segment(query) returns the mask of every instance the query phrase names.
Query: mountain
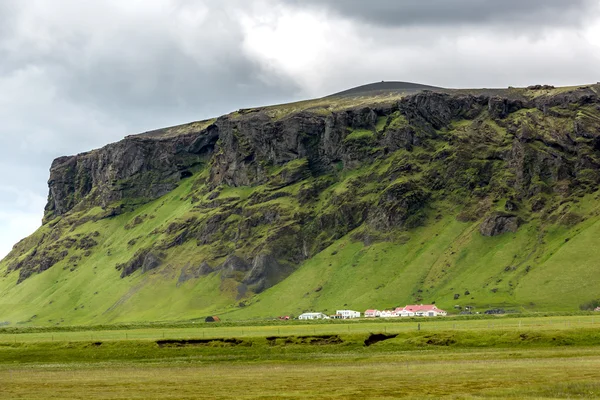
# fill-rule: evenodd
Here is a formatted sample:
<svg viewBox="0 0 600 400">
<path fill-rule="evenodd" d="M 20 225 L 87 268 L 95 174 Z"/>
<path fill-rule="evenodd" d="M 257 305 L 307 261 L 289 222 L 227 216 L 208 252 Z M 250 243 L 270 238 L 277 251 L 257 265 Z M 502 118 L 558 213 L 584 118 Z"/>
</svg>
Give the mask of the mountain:
<svg viewBox="0 0 600 400">
<path fill-rule="evenodd" d="M 20 242 L 0 264 L 0 323 L 49 325 L 178 320 L 217 314 L 225 319 L 261 318 L 317 310 L 331 313 L 338 308 L 358 309 L 435 302 L 439 308 L 474 306 L 476 310 L 499 307 L 518 310 L 574 310 L 599 298 L 600 266 L 596 253 L 600 227 L 600 85 L 557 88 L 539 85 L 526 88 L 460 90 L 380 91 L 368 94 L 336 96 L 290 104 L 239 110 L 218 118 L 129 136 L 117 143 L 79 155 L 57 158 L 52 164 L 43 227 Z"/>
<path fill-rule="evenodd" d="M 409 82 L 387 81 L 379 82 L 363 85 L 336 93 L 328 97 L 362 96 L 370 96 L 387 93 L 401 93 L 405 94 L 414 93 L 424 90 L 440 90 L 443 88 Z"/>
</svg>

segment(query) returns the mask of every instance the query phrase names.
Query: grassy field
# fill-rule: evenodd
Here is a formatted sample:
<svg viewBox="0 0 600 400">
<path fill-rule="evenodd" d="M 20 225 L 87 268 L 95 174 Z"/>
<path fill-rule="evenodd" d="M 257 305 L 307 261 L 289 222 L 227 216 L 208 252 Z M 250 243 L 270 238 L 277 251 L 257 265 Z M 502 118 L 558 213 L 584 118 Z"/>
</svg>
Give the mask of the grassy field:
<svg viewBox="0 0 600 400">
<path fill-rule="evenodd" d="M 261 337 L 281 335 L 350 334 L 365 334 L 374 332 L 395 333 L 420 331 L 425 332 L 452 331 L 504 331 L 511 332 L 531 330 L 540 331 L 554 331 L 578 329 L 600 329 L 600 315 L 533 317 L 515 317 L 507 315 L 475 319 L 456 318 L 399 318 L 391 319 L 335 321 L 310 321 L 306 322 L 290 321 L 275 321 L 258 325 L 251 322 L 226 324 L 188 323 L 180 327 L 175 325 L 139 327 L 134 326 L 110 327 L 64 327 L 64 329 L 40 328 L 0 329 L 0 342 L 25 343 L 37 342 L 68 341 L 120 340 L 139 339 L 156 340 L 164 338 L 180 339 L 191 338 L 250 337 Z"/>
<path fill-rule="evenodd" d="M 527 399 L 600 398 L 600 324 L 594 316 L 557 316 L 553 317 L 519 318 L 504 317 L 475 320 L 437 319 L 400 322 L 319 323 L 253 326 L 218 324 L 179 328 L 103 329 L 40 331 L 28 328 L 0 334 L 0 399 L 276 399 L 280 398 L 369 399 L 413 398 L 418 399 Z"/>
<path fill-rule="evenodd" d="M 387 399 L 404 398 L 427 399 L 451 398 L 456 399 L 502 399 L 597 398 L 600 394 L 599 372 L 600 352 L 596 349 L 578 349 L 565 348 L 517 353 L 509 350 L 489 351 L 452 352 L 438 358 L 422 353 L 401 354 L 387 353 L 367 357 L 359 363 L 340 357 L 318 361 L 277 363 L 228 363 L 224 364 L 175 362 L 167 364 L 129 365 L 92 365 L 88 363 L 34 368 L 26 367 L 1 368 L 2 398 L 55 399 L 248 399 L 310 398 L 331 399 Z"/>
</svg>

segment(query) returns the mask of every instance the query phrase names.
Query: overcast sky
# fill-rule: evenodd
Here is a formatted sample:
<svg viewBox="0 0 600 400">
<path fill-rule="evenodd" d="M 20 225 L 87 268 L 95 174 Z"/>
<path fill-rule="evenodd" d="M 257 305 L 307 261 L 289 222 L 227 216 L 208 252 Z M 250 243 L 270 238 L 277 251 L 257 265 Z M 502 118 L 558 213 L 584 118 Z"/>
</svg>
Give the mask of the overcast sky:
<svg viewBox="0 0 600 400">
<path fill-rule="evenodd" d="M 48 169 L 54 157 L 79 153 L 120 139 L 126 135 L 220 115 L 244 107 L 272 104 L 322 96 L 366 83 L 384 80 L 402 80 L 447 87 L 500 87 L 536 84 L 572 85 L 600 81 L 600 0 L 211 0 L 0 0 L 0 257 L 6 254 L 14 243 L 39 227 L 47 194 Z"/>
</svg>

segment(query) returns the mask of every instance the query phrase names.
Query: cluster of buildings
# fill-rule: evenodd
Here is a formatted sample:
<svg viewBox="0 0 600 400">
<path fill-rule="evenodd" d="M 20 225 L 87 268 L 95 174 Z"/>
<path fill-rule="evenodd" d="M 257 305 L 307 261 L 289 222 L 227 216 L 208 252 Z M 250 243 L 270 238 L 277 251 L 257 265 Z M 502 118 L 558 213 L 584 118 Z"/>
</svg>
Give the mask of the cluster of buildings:
<svg viewBox="0 0 600 400">
<path fill-rule="evenodd" d="M 404 307 L 399 307 L 393 310 L 385 310 L 369 309 L 364 312 L 364 318 L 375 318 L 379 317 L 383 318 L 404 317 L 424 316 L 425 317 L 446 316 L 447 312 L 438 308 L 434 305 L 408 305 Z M 328 315 L 318 312 L 309 312 L 301 314 L 298 319 L 303 320 L 326 319 L 346 319 L 361 318 L 361 312 L 350 310 L 337 310 L 335 315 Z"/>
<path fill-rule="evenodd" d="M 393 310 L 384 310 L 370 309 L 365 311 L 364 316 L 368 318 L 380 317 L 384 318 L 403 317 L 426 316 L 424 317 L 446 316 L 447 312 L 438 308 L 434 305 L 407 305 L 404 307 L 399 307 Z"/>
<path fill-rule="evenodd" d="M 317 312 L 309 312 L 301 314 L 298 319 L 312 320 L 313 319 L 346 319 L 359 318 L 361 317 L 361 313 L 357 311 L 349 310 L 337 310 L 335 314 L 329 316 L 323 313 Z"/>
</svg>

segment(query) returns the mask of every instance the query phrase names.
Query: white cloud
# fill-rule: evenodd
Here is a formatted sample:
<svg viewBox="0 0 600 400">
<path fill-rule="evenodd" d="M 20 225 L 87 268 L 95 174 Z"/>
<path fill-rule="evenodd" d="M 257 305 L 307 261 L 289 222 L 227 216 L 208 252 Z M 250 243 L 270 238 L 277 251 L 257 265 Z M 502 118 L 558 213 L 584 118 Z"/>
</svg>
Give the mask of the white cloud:
<svg viewBox="0 0 600 400">
<path fill-rule="evenodd" d="M 583 36 L 588 43 L 596 47 L 600 47 L 600 18 L 596 18 L 593 22 L 588 25 L 584 30 Z"/>
</svg>

